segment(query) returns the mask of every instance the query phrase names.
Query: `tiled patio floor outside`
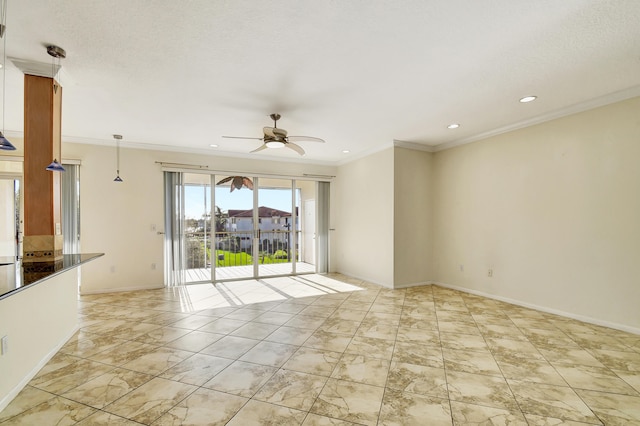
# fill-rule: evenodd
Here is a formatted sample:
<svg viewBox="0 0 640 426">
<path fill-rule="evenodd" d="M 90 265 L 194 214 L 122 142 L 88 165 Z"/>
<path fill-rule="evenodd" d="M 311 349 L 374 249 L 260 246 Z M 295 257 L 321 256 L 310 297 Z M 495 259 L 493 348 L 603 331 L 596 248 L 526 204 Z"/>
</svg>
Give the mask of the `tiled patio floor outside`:
<svg viewBox="0 0 640 426">
<path fill-rule="evenodd" d="M 80 329 L 0 415 L 1 425 L 300 425 L 640 425 L 640 336 L 626 333 L 432 285 L 399 290 L 391 290 L 340 275 L 314 275 L 186 286 L 177 288 L 84 296 L 80 297 L 79 312 Z"/>
<path fill-rule="evenodd" d="M 216 277 L 216 281 L 223 281 L 239 279 L 244 279 L 253 277 L 253 265 L 239 266 L 217 267 L 215 271 Z M 274 276 L 292 274 L 292 267 L 291 263 L 280 263 L 278 264 L 271 264 L 259 265 L 260 276 Z M 201 282 L 211 281 L 211 270 L 206 268 L 195 268 L 186 270 L 186 283 Z M 296 274 L 313 273 L 317 271 L 315 265 L 303 262 L 296 262 Z"/>
</svg>

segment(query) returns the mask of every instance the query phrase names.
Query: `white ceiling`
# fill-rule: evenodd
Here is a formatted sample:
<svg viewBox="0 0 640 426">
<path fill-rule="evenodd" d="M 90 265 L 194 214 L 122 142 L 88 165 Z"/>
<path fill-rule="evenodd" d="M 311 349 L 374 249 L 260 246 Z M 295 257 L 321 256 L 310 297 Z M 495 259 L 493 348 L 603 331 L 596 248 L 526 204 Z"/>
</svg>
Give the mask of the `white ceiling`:
<svg viewBox="0 0 640 426">
<path fill-rule="evenodd" d="M 640 95 L 640 1 L 636 0 L 351 0 L 283 0 L 275 1 L 243 0 L 139 1 L 123 0 L 8 0 L 6 56 L 51 65 L 45 46 L 54 43 L 67 51 L 59 78 L 64 88 L 62 126 L 63 141 L 114 145 L 113 133 L 123 134 L 123 146 L 148 146 L 238 156 L 258 147 L 261 141 L 222 139 L 222 135 L 261 137 L 261 127 L 273 125 L 268 115 L 274 111 L 283 115 L 279 125 L 291 134 L 325 138 L 326 144 L 302 143 L 308 155 L 301 161 L 337 164 L 391 145 L 394 140 L 414 143 L 435 150 L 606 103 Z M 6 135 L 21 136 L 23 125 L 23 76 L 9 60 L 6 73 Z M 267 150 L 250 155 L 254 158 L 300 159 L 292 150 Z M 538 101 L 521 105 L 519 97 L 537 94 Z M 462 125 L 457 131 L 445 128 L 454 121 Z"/>
</svg>

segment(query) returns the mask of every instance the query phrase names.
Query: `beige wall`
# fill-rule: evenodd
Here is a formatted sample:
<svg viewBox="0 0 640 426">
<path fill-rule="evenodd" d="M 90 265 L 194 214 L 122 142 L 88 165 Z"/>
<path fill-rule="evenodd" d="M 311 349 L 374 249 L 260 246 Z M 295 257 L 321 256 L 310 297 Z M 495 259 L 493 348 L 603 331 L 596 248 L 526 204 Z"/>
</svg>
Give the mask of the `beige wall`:
<svg viewBox="0 0 640 426">
<path fill-rule="evenodd" d="M 508 299 L 609 325 L 620 325 L 640 331 L 640 157 L 640 98 L 636 98 L 437 153 L 434 162 L 433 232 L 435 273 L 431 276 L 434 281 Z M 488 277 L 488 269 L 493 269 L 493 278 Z"/>
<path fill-rule="evenodd" d="M 432 233 L 432 169 L 433 153 L 419 151 L 396 147 L 394 151 L 394 245 L 394 287 L 397 288 L 427 283 L 433 278 L 432 257 L 433 238 Z"/>
<path fill-rule="evenodd" d="M 163 249 L 164 237 L 156 233 L 164 229 L 163 172 L 156 161 L 205 165 L 214 170 L 292 175 L 312 174 L 335 175 L 335 168 L 325 166 L 210 156 L 172 152 L 131 149 L 121 149 L 120 175 L 125 182 L 115 184 L 115 147 L 65 143 L 63 147 L 63 158 L 81 159 L 81 251 L 106 253 L 103 257 L 84 266 L 82 278 L 82 293 L 159 287 L 163 286 Z"/>
<path fill-rule="evenodd" d="M 64 158 L 82 159 L 82 252 L 106 252 L 106 256 L 85 266 L 83 288 L 89 292 L 162 286 L 163 238 L 150 229 L 152 224 L 163 229 L 162 174 L 156 160 L 208 165 L 212 169 L 299 175 L 306 173 L 337 175 L 331 186 L 331 269 L 390 287 L 399 287 L 427 281 L 440 283 L 621 328 L 640 331 L 640 285 L 640 256 L 640 168 L 637 161 L 640 153 L 640 97 L 432 154 L 393 147 L 336 168 L 323 166 L 128 149 L 122 149 L 121 173 L 125 183 L 114 184 L 114 148 L 67 143 L 63 147 Z M 487 277 L 488 268 L 493 270 L 493 277 Z"/>
<path fill-rule="evenodd" d="M 332 205 L 332 221 L 331 226 L 335 231 L 330 230 L 336 270 L 345 274 L 370 281 L 388 287 L 393 288 L 393 218 L 394 206 L 393 199 L 394 185 L 393 168 L 393 147 L 339 167 L 335 188 L 335 201 Z"/>
</svg>

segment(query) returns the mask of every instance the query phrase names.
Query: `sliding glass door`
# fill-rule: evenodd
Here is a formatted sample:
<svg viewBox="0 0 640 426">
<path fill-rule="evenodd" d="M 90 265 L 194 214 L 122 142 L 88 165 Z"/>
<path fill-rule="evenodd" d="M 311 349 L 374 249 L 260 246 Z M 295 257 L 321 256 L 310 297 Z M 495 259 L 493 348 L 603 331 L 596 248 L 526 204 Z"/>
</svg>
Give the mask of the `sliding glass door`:
<svg viewBox="0 0 640 426">
<path fill-rule="evenodd" d="M 219 175 L 188 173 L 181 173 L 174 179 L 167 179 L 174 187 L 168 193 L 174 207 L 167 207 L 167 214 L 173 215 L 175 219 L 166 221 L 174 227 L 166 239 L 168 248 L 172 249 L 167 259 L 171 264 L 167 270 L 168 275 L 181 278 L 185 283 L 215 281 L 221 281 L 278 276 L 316 272 L 316 255 L 327 248 L 317 248 L 316 230 L 317 222 L 317 182 L 313 181 L 237 175 Z"/>
<path fill-rule="evenodd" d="M 267 276 L 292 274 L 297 256 L 296 244 L 296 234 L 298 221 L 297 216 L 296 192 L 292 190 L 292 180 L 261 178 L 258 193 L 258 204 L 257 208 L 258 218 L 257 230 L 258 234 L 258 276 Z"/>
<path fill-rule="evenodd" d="M 231 176 L 215 176 L 215 210 L 221 224 L 214 237 L 216 260 L 214 267 L 214 279 L 218 281 L 245 278 L 254 278 L 316 272 L 315 262 L 311 256 L 307 256 L 305 262 L 301 262 L 301 227 L 300 206 L 301 196 L 312 197 L 315 190 L 315 182 L 261 177 Z M 315 221 L 315 211 L 308 218 Z"/>
<path fill-rule="evenodd" d="M 254 263 L 255 259 L 254 248 L 254 242 L 256 235 L 254 228 L 255 178 L 243 176 L 234 176 L 216 175 L 212 177 L 215 181 L 214 197 L 215 201 L 214 213 L 216 226 L 213 236 L 215 254 L 213 267 L 215 280 L 226 279 L 240 279 L 251 278 L 256 275 Z"/>
<path fill-rule="evenodd" d="M 191 282 L 209 281 L 211 277 L 211 252 L 210 248 L 211 236 L 211 184 L 209 175 L 184 173 L 182 193 L 184 198 L 183 203 L 183 212 L 184 216 L 182 226 L 184 254 L 185 282 Z"/>
</svg>

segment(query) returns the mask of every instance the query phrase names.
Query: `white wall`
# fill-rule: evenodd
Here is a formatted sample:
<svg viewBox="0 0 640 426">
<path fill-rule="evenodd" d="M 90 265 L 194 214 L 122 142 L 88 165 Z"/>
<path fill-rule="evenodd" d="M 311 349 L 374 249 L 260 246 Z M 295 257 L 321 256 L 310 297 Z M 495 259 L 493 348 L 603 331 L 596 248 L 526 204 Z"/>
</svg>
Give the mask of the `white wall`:
<svg viewBox="0 0 640 426">
<path fill-rule="evenodd" d="M 429 283 L 433 276 L 432 259 L 432 163 L 433 157 L 432 153 L 396 147 L 394 151 L 394 263 L 394 287 L 397 288 Z"/>
<path fill-rule="evenodd" d="M 15 199 L 14 180 L 22 178 L 22 161 L 8 161 L 13 156 L 4 156 L 4 152 L 12 152 L 10 151 L 0 151 L 2 154 L 1 158 L 7 158 L 7 160 L 0 159 L 0 256 L 16 256 L 15 203 Z"/>
<path fill-rule="evenodd" d="M 394 176 L 393 147 L 382 151 L 339 167 L 335 186 L 335 200 L 332 204 L 332 218 L 330 235 L 333 239 L 331 245 L 335 257 L 333 261 L 338 272 L 393 288 L 393 248 Z"/>
<path fill-rule="evenodd" d="M 15 207 L 14 196 L 15 198 L 14 180 L 10 178 L 5 179 L 0 176 L 0 256 L 16 256 L 16 250 Z"/>
<path fill-rule="evenodd" d="M 120 175 L 125 182 L 119 183 L 113 182 L 115 175 L 115 147 L 64 143 L 62 149 L 64 158 L 81 160 L 81 251 L 106 253 L 102 257 L 84 266 L 86 271 L 82 277 L 82 293 L 163 287 L 163 252 L 164 236 L 156 234 L 164 229 L 163 173 L 156 161 L 208 166 L 210 170 L 223 170 L 246 173 L 265 173 L 289 175 L 301 175 L 305 173 L 328 175 L 335 175 L 336 168 L 327 166 L 270 161 L 262 159 L 255 160 L 160 151 L 121 148 Z"/>
<path fill-rule="evenodd" d="M 73 334 L 77 329 L 77 304 L 78 268 L 74 269 L 55 276 L 42 283 L 34 285 L 4 299 L 0 300 L 0 336 L 8 336 L 8 352 L 0 357 L 0 412 Z"/>
<path fill-rule="evenodd" d="M 640 137 L 640 97 L 436 153 L 434 161 L 434 185 L 433 214 L 435 281 L 522 302 L 575 316 L 640 332 Z M 493 269 L 493 278 L 487 277 L 489 268 Z"/>
</svg>

